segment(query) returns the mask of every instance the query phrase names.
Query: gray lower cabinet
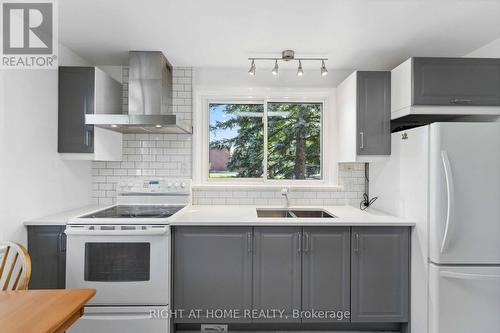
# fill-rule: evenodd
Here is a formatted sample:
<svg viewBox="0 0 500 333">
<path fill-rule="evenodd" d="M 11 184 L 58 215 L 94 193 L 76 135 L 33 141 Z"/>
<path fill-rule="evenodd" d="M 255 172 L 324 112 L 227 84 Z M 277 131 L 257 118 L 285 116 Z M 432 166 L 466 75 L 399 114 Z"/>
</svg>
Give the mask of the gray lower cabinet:
<svg viewBox="0 0 500 333">
<path fill-rule="evenodd" d="M 344 315 L 346 311 L 350 311 L 350 227 L 303 227 L 303 234 L 302 297 L 303 322 L 327 322 L 350 321 Z M 307 318 L 313 310 L 328 311 L 328 318 Z M 333 318 L 332 310 L 335 314 Z"/>
<path fill-rule="evenodd" d="M 500 59 L 476 58 L 440 58 L 418 57 L 412 59 L 412 85 L 413 89 L 412 94 L 412 105 L 464 105 L 487 106 L 496 106 L 500 105 Z"/>
<path fill-rule="evenodd" d="M 30 255 L 32 268 L 32 272 L 29 284 L 29 289 L 65 289 L 66 246 L 66 238 L 64 233 L 65 225 L 52 225 L 50 226 L 28 226 L 28 251 Z"/>
<path fill-rule="evenodd" d="M 293 310 L 301 310 L 301 254 L 302 227 L 254 227 L 253 289 L 253 309 L 260 310 L 270 310 L 274 309 L 284 311 L 283 315 L 272 318 L 268 318 L 254 319 L 255 322 L 300 322 L 300 318 L 293 318 Z"/>
<path fill-rule="evenodd" d="M 410 252 L 409 228 L 405 227 L 353 227 L 351 237 L 352 246 L 351 255 L 351 322 L 407 322 L 409 309 L 409 270 Z"/>
<path fill-rule="evenodd" d="M 242 312 L 252 307 L 252 255 L 251 251 L 252 227 L 175 227 L 174 236 L 174 310 L 184 310 L 183 318 L 176 318 L 175 322 L 179 323 L 194 322 L 249 322 L 249 319 L 233 318 L 217 318 L 216 309 L 231 310 L 237 309 Z M 200 310 L 199 317 L 189 318 L 189 313 L 193 310 Z"/>
<path fill-rule="evenodd" d="M 174 253 L 173 270 L 174 310 L 183 310 L 183 316 L 175 318 L 175 323 L 323 323 L 347 322 L 363 323 L 408 323 L 409 293 L 410 228 L 406 227 L 353 227 L 319 226 L 305 227 L 285 226 L 243 227 L 181 226 L 174 229 Z M 238 310 L 241 316 L 236 318 L 227 317 L 217 318 L 215 310 Z M 328 318 L 307 318 L 312 311 L 330 311 Z M 188 317 L 192 310 L 200 310 L 199 317 Z M 339 319 L 338 315 L 350 311 L 350 318 L 343 317 Z M 253 310 L 252 318 L 244 315 L 246 311 Z M 266 314 L 256 319 L 255 314 Z"/>
<path fill-rule="evenodd" d="M 390 155 L 391 151 L 391 83 L 391 73 L 388 71 L 357 71 L 357 105 L 356 109 L 357 117 L 357 155 Z"/>
</svg>

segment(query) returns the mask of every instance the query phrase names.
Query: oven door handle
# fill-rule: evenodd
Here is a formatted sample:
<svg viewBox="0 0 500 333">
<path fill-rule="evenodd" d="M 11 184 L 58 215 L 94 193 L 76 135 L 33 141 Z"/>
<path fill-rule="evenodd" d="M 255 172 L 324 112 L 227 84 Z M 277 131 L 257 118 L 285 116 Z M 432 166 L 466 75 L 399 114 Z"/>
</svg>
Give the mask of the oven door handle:
<svg viewBox="0 0 500 333">
<path fill-rule="evenodd" d="M 93 230 L 73 228 L 68 228 L 64 230 L 65 234 L 71 236 L 76 235 L 81 236 L 79 235 L 94 236 L 153 236 L 157 235 L 159 236 L 164 235 L 168 233 L 168 227 L 164 227 L 162 228 L 158 228 L 143 230 Z"/>
<path fill-rule="evenodd" d="M 93 320 L 146 320 L 155 319 L 150 315 L 152 314 L 122 314 L 118 315 L 114 314 L 83 314 L 82 319 Z"/>
</svg>

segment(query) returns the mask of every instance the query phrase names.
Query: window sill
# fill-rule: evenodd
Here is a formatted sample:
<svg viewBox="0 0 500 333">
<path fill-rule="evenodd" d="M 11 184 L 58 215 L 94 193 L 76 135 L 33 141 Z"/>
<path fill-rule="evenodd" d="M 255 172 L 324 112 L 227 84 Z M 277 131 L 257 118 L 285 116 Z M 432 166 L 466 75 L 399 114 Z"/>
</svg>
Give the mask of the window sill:
<svg viewBox="0 0 500 333">
<path fill-rule="evenodd" d="M 193 190 L 219 191 L 224 190 L 232 190 L 255 191 L 276 190 L 284 188 L 288 188 L 292 191 L 311 191 L 318 192 L 325 191 L 323 192 L 332 191 L 340 191 L 343 189 L 343 185 L 309 184 L 261 184 L 263 183 L 241 184 L 233 183 L 229 184 L 225 183 L 225 184 L 220 183 L 218 184 L 204 184 L 192 185 Z"/>
</svg>

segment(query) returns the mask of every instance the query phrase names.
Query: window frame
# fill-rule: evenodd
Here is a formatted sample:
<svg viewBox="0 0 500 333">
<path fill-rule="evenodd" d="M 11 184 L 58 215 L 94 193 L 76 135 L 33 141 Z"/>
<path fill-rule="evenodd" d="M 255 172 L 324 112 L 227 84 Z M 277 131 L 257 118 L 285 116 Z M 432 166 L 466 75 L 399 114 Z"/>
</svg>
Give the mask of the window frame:
<svg viewBox="0 0 500 333">
<path fill-rule="evenodd" d="M 271 95 L 268 88 L 259 95 L 258 91 L 253 91 L 253 95 L 234 94 L 228 93 L 215 93 L 211 91 L 196 91 L 194 103 L 195 107 L 193 118 L 193 182 L 195 186 L 222 186 L 233 185 L 237 186 L 286 187 L 326 187 L 339 187 L 334 181 L 335 174 L 333 156 L 333 133 L 331 105 L 334 104 L 334 89 L 320 89 L 313 92 L 309 89 L 287 90 L 283 93 L 277 92 Z M 267 156 L 268 152 L 267 141 L 268 128 L 267 113 L 267 103 L 317 103 L 322 104 L 321 117 L 321 136 L 320 140 L 321 168 L 321 179 L 317 180 L 303 179 L 267 179 Z M 264 176 L 260 178 L 209 178 L 209 123 L 210 119 L 209 110 L 209 104 L 264 104 L 264 117 L 263 121 L 264 131 L 264 156 L 263 165 Z M 201 159 L 201 163 L 197 163 Z"/>
</svg>

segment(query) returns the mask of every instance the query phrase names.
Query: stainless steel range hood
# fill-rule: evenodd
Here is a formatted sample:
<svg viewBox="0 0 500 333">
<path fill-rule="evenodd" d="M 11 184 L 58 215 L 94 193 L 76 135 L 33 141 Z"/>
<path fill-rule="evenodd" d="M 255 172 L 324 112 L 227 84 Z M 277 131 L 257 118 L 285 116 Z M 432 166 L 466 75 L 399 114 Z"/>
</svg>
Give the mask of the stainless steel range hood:
<svg viewBox="0 0 500 333">
<path fill-rule="evenodd" d="M 128 114 L 89 114 L 85 116 L 86 123 L 100 127 L 124 133 L 192 133 L 191 127 L 172 112 L 172 68 L 162 52 L 150 51 L 130 51 L 129 55 Z"/>
</svg>

